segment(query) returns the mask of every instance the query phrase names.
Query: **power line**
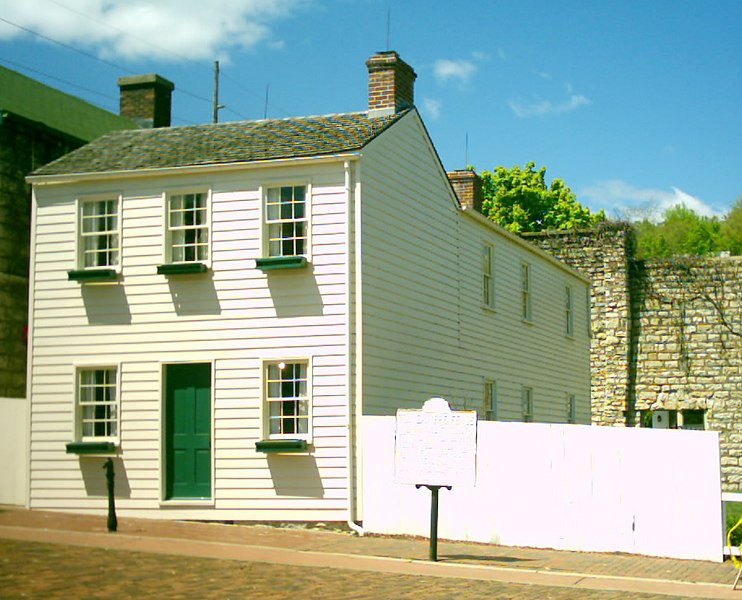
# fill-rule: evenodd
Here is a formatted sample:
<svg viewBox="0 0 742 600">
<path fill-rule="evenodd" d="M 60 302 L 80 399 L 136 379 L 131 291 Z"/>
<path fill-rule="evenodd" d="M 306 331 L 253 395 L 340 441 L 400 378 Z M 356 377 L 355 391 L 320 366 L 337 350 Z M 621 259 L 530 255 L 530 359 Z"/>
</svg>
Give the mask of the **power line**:
<svg viewBox="0 0 742 600">
<path fill-rule="evenodd" d="M 26 71 L 40 75 L 48 79 L 53 80 L 89 93 L 95 94 L 113 102 L 117 102 L 119 99 L 108 95 L 94 89 L 82 86 L 70 81 L 33 68 L 23 64 L 4 58 L 0 57 L 0 62 L 20 68 Z"/>
<path fill-rule="evenodd" d="M 115 68 L 120 69 L 130 74 L 134 74 L 136 73 L 122 66 L 103 59 L 85 51 L 81 50 L 63 42 L 57 40 L 25 27 L 12 22 L 0 16 L 0 21 L 38 37 L 85 56 L 92 59 L 106 64 Z"/>
<path fill-rule="evenodd" d="M 101 63 L 132 75 L 137 73 L 119 64 L 112 62 L 63 42 L 16 23 L 0 16 L 0 21 L 20 30 Z M 62 8 L 92 21 L 101 26 L 106 27 L 123 35 L 129 37 L 181 60 L 189 60 L 188 58 L 164 48 L 107 23 L 94 18 L 54 0 L 48 1 Z M 104 94 L 28 67 L 23 66 L 24 69 L 41 74 L 47 77 L 85 91 L 94 93 L 114 102 L 117 100 Z M 211 104 L 213 100 L 176 85 L 175 92 Z M 222 71 L 222 75 L 239 89 L 258 99 L 262 99 L 257 93 L 247 88 L 238 81 Z M 229 106 L 225 104 L 224 108 L 242 119 L 250 120 L 250 118 Z M 273 102 L 265 103 L 271 107 L 285 114 L 291 112 Z M 193 124 L 193 122 L 182 118 L 177 119 L 183 122 Z M 6 59 L 1 59 L 10 64 L 15 64 Z"/>
<path fill-rule="evenodd" d="M 50 2 L 62 8 L 85 18 L 99 25 L 117 32 L 124 36 L 134 39 L 157 50 L 165 53 L 182 60 L 188 60 L 188 58 L 161 46 L 154 44 L 148 40 L 130 33 L 122 29 L 65 5 L 55 0 L 47 0 Z M 175 91 L 205 102 L 211 102 L 211 100 L 188 90 L 176 86 Z"/>
</svg>

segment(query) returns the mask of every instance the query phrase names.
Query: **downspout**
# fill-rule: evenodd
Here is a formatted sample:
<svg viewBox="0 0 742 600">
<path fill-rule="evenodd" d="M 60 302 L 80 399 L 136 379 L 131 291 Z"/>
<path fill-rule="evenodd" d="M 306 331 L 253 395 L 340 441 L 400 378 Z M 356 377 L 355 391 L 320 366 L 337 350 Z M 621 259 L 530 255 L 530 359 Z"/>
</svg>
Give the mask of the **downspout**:
<svg viewBox="0 0 742 600">
<path fill-rule="evenodd" d="M 346 204 L 346 277 L 345 285 L 346 293 L 346 346 L 347 368 L 346 385 L 348 401 L 347 464 L 348 490 L 348 510 L 346 522 L 349 528 L 360 536 L 364 536 L 364 530 L 355 521 L 357 509 L 355 495 L 359 487 L 355 486 L 357 466 L 354 456 L 357 439 L 357 409 L 358 387 L 355 380 L 361 367 L 360 354 L 360 337 L 359 332 L 360 316 L 359 303 L 360 280 L 360 194 L 353 192 L 351 166 L 350 161 L 346 159 L 344 165 Z M 356 359 L 355 372 L 352 368 L 351 359 L 353 348 L 353 339 L 351 328 L 351 323 L 355 326 Z M 355 294 L 353 308 L 351 305 L 351 286 L 354 282 Z M 351 232 L 351 215 L 354 220 L 353 232 Z M 354 310 L 354 320 L 351 316 L 351 308 Z M 351 277 L 351 268 L 355 274 L 355 278 Z"/>
<path fill-rule="evenodd" d="M 33 378 L 35 374 L 32 367 L 33 363 L 35 332 L 35 267 L 36 243 L 35 245 L 37 221 L 37 205 L 36 191 L 32 186 L 31 209 L 30 246 L 28 286 L 28 313 L 27 330 L 26 399 L 27 417 L 26 426 L 26 444 L 23 450 L 25 471 L 24 484 L 24 507 L 30 510 L 32 501 L 31 494 L 32 458 L 31 441 L 33 405 Z"/>
</svg>

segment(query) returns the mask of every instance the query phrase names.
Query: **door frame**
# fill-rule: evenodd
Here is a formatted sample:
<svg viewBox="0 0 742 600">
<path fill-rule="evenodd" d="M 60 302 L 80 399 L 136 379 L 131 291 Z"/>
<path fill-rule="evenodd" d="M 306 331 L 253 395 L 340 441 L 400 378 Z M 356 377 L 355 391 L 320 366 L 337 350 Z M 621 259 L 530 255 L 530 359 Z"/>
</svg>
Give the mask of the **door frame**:
<svg viewBox="0 0 742 600">
<path fill-rule="evenodd" d="M 160 403 L 159 426 L 159 478 L 160 482 L 159 503 L 164 506 L 214 506 L 215 476 L 215 400 L 214 396 L 215 384 L 215 363 L 214 359 L 204 360 L 170 361 L 160 363 Z M 185 365 L 187 364 L 210 364 L 210 370 L 210 442 L 211 446 L 210 457 L 210 469 L 211 477 L 209 498 L 167 498 L 167 442 L 166 438 L 167 430 L 166 414 L 167 408 L 167 367 L 171 365 Z"/>
</svg>

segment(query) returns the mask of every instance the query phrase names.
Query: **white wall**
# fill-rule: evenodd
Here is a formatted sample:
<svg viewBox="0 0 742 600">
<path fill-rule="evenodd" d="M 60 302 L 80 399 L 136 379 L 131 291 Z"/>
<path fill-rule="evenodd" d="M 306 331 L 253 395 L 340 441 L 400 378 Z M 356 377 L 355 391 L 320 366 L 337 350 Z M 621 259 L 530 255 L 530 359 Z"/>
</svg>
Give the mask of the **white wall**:
<svg viewBox="0 0 742 600">
<path fill-rule="evenodd" d="M 28 466 L 27 456 L 28 440 L 28 406 L 26 398 L 0 398 L 0 455 L 2 459 L 0 463 L 0 504 L 25 505 L 27 494 Z"/>
<path fill-rule="evenodd" d="M 576 395 L 578 422 L 590 422 L 589 394 L 590 390 L 587 290 L 588 281 L 536 248 L 481 217 L 471 216 L 459 209 L 455 196 L 416 113 L 411 113 L 364 149 L 362 173 L 362 208 L 363 412 L 368 415 L 393 414 L 397 407 L 417 407 L 420 398 L 443 395 L 454 408 L 484 411 L 484 382 L 488 379 L 497 383 L 498 419 L 521 420 L 521 386 L 533 388 L 535 422 L 567 422 L 566 394 Z M 482 305 L 482 245 L 493 246 L 494 309 Z M 524 323 L 520 314 L 521 262 L 531 264 L 533 321 Z M 566 336 L 564 300 L 566 285 L 574 287 L 575 335 Z"/>
<path fill-rule="evenodd" d="M 530 423 L 479 422 L 477 433 L 477 481 L 474 487 L 441 490 L 439 498 L 439 538 L 578 551 L 624 552 L 677 558 L 721 561 L 723 536 L 718 432 L 597 427 Z M 429 535 L 430 493 L 426 488 L 394 484 L 395 417 L 363 417 L 364 437 L 364 527 L 368 532 L 386 534 Z"/>
<path fill-rule="evenodd" d="M 167 507 L 169 518 L 344 520 L 347 507 L 347 322 L 345 221 L 348 204 L 342 162 L 312 166 L 301 162 L 288 166 L 219 173 L 73 183 L 36 189 L 31 338 L 33 357 L 30 377 L 32 398 L 30 504 L 32 508 L 94 511 L 107 510 L 101 458 L 66 454 L 64 445 L 74 439 L 75 366 L 95 364 L 120 365 L 120 461 L 116 463 L 117 509 L 122 515 L 157 516 L 161 514 L 162 365 L 171 362 L 213 362 L 214 370 L 212 397 L 213 447 L 213 506 Z M 261 360 L 289 357 L 312 360 L 314 453 L 310 456 L 270 456 L 255 451 L 255 442 L 264 436 L 261 417 Z M 263 273 L 254 264 L 261 255 L 261 186 L 303 181 L 312 185 L 312 265 L 305 269 Z M 75 267 L 75 198 L 86 193 L 120 193 L 122 197 L 122 276 L 115 285 L 68 282 L 67 271 Z M 163 261 L 164 227 L 164 192 L 173 189 L 211 189 L 211 274 L 178 278 L 158 275 L 155 268 Z"/>
</svg>

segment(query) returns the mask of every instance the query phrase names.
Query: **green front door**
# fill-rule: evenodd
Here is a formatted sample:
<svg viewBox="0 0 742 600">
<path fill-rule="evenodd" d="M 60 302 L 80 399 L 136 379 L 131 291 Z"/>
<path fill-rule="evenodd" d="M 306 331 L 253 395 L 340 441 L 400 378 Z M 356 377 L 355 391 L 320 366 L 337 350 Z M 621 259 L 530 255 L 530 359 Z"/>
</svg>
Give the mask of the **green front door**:
<svg viewBox="0 0 742 600">
<path fill-rule="evenodd" d="M 166 365 L 165 375 L 166 387 L 165 409 L 166 499 L 193 498 L 211 498 L 211 365 L 207 363 Z"/>
</svg>

